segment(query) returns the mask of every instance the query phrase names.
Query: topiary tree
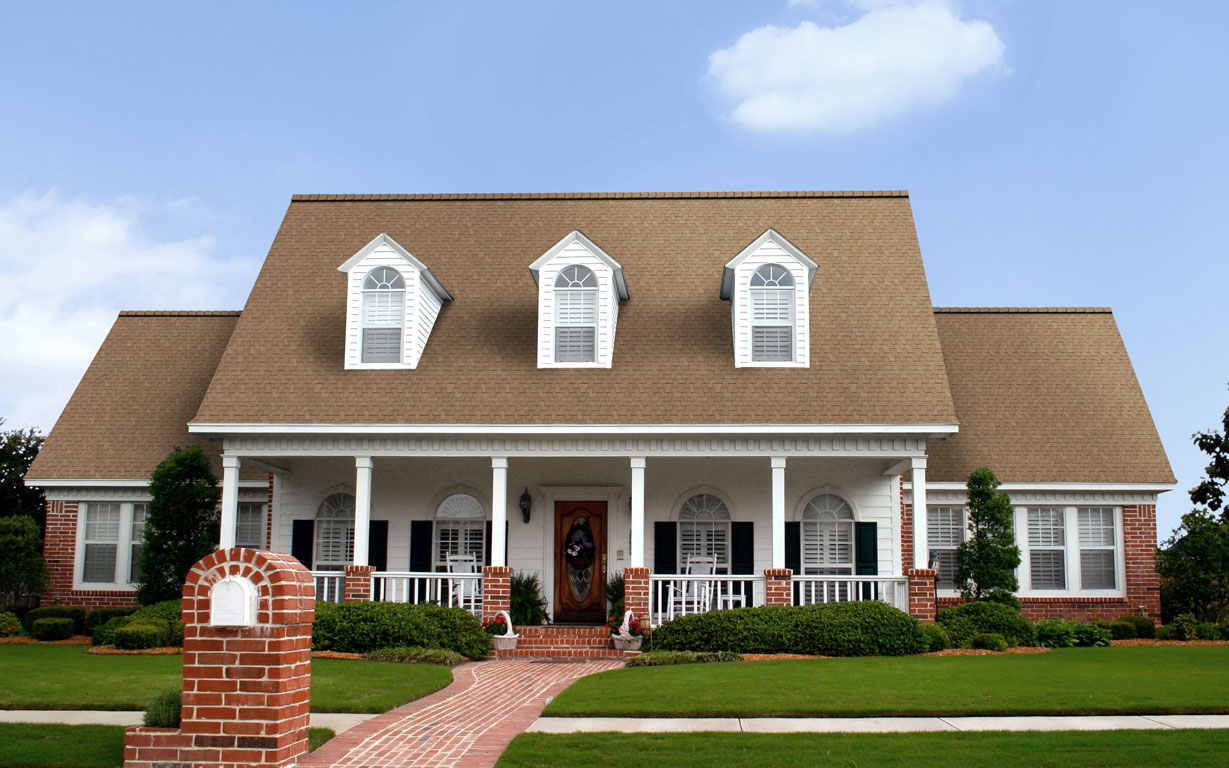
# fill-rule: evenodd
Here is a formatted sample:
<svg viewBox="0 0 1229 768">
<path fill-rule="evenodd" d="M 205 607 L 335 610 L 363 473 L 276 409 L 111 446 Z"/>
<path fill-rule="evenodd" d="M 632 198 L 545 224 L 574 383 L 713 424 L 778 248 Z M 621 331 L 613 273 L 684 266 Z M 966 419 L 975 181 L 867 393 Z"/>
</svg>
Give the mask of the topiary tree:
<svg viewBox="0 0 1229 768">
<path fill-rule="evenodd" d="M 1180 614 L 1192 614 L 1202 621 L 1215 622 L 1229 616 L 1229 522 L 1203 509 L 1197 509 L 1183 516 L 1181 525 L 1156 553 L 1156 569 L 1160 578 L 1163 613 L 1168 619 Z"/>
<path fill-rule="evenodd" d="M 0 607 L 13 605 L 26 596 L 38 593 L 44 587 L 47 577 L 46 565 L 41 550 L 41 538 L 38 525 L 32 517 L 24 515 L 0 517 Z"/>
<path fill-rule="evenodd" d="M 958 565 L 955 580 L 964 599 L 1003 602 L 1019 608 L 1018 600 L 1013 596 L 1019 587 L 1014 571 L 1021 562 L 1020 550 L 1016 544 L 1012 526 L 1012 505 L 1007 495 L 997 491 L 1000 483 L 990 467 L 981 467 L 973 472 L 967 481 L 969 526 L 970 534 L 967 540 L 958 547 L 957 554 Z"/>
<path fill-rule="evenodd" d="M 150 484 L 151 500 L 147 507 L 139 565 L 137 593 L 138 602 L 143 605 L 179 598 L 187 575 L 192 565 L 215 549 L 219 538 L 218 482 L 206 457 L 198 445 L 184 449 L 177 448 L 154 471 Z"/>
</svg>

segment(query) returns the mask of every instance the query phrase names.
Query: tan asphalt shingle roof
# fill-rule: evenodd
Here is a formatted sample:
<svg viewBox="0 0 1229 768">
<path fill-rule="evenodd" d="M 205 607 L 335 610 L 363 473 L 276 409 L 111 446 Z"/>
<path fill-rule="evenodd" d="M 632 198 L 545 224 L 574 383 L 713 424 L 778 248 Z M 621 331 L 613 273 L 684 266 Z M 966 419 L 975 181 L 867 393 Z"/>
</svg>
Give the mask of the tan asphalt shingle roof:
<svg viewBox="0 0 1229 768">
<path fill-rule="evenodd" d="M 1174 482 L 1174 477 L 1110 309 L 1102 308 L 935 308 L 935 315 L 961 431 L 947 442 L 929 445 L 927 478 L 931 481 L 964 481 L 974 469 L 988 464 L 1004 482 Z"/>
</svg>

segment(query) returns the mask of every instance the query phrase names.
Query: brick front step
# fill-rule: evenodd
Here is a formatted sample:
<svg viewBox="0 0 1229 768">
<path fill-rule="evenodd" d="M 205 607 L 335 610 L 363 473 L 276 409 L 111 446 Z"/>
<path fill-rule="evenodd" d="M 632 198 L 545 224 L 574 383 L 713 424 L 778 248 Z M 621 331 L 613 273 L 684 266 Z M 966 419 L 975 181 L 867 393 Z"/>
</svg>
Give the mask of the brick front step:
<svg viewBox="0 0 1229 768">
<path fill-rule="evenodd" d="M 516 649 L 511 651 L 499 651 L 494 654 L 498 658 L 555 658 L 578 659 L 622 659 L 637 655 L 638 651 L 619 651 L 614 648 L 609 631 L 605 626 L 547 626 L 519 626 L 514 629 L 521 636 Z"/>
</svg>

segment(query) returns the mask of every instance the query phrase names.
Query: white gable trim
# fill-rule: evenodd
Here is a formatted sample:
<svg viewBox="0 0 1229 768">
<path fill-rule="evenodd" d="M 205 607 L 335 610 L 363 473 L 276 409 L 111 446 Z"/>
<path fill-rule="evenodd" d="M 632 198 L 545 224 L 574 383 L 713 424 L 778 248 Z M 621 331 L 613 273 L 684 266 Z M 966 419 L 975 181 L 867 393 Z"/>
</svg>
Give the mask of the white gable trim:
<svg viewBox="0 0 1229 768">
<path fill-rule="evenodd" d="M 622 267 L 618 262 L 595 243 L 578 230 L 574 230 L 559 241 L 529 266 L 533 278 L 536 284 L 540 285 L 540 272 L 543 267 L 548 264 L 557 256 L 574 243 L 578 243 L 588 250 L 597 258 L 606 264 L 613 271 L 615 284 L 620 300 L 629 300 L 629 296 L 625 274 Z"/>
<path fill-rule="evenodd" d="M 338 271 L 347 274 L 364 260 L 368 256 L 382 246 L 387 246 L 423 275 L 423 282 L 436 296 L 441 301 L 450 301 L 454 299 L 425 264 L 386 233 L 381 233 L 348 260 L 338 267 Z"/>
<path fill-rule="evenodd" d="M 740 264 L 770 241 L 774 242 L 791 257 L 807 269 L 807 285 L 808 291 L 816 276 L 819 265 L 807 256 L 787 239 L 770 227 L 726 264 L 724 268 L 720 294 L 720 299 L 729 300 L 732 296 L 734 284 L 734 271 Z"/>
</svg>

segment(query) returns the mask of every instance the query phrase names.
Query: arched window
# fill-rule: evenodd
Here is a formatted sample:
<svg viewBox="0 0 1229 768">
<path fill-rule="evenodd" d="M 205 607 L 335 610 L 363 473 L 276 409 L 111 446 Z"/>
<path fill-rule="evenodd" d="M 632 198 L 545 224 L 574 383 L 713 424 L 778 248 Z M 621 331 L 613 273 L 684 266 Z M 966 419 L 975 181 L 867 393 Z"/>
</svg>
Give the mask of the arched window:
<svg viewBox="0 0 1229 768">
<path fill-rule="evenodd" d="M 402 359 L 405 289 L 403 276 L 393 267 L 377 266 L 368 273 L 363 282 L 362 335 L 361 362 L 366 363 L 400 363 Z"/>
<path fill-rule="evenodd" d="M 486 525 L 484 509 L 478 500 L 467 494 L 453 494 L 444 499 L 436 510 L 434 564 L 437 570 L 447 569 L 449 556 L 473 556 L 475 566 L 480 568 L 485 562 L 485 547 Z"/>
<path fill-rule="evenodd" d="M 345 566 L 353 563 L 354 545 L 354 528 L 355 498 L 350 494 L 342 492 L 330 495 L 319 506 L 316 515 L 316 552 L 314 560 L 316 570 L 343 570 Z"/>
<path fill-rule="evenodd" d="M 795 322 L 794 301 L 794 279 L 788 269 L 776 264 L 769 264 L 756 269 L 750 281 L 751 349 L 753 362 L 792 362 L 794 358 L 793 327 Z"/>
<path fill-rule="evenodd" d="M 596 355 L 598 282 L 593 272 L 584 266 L 572 265 L 560 270 L 554 284 L 555 314 L 555 362 L 596 362 Z"/>
<path fill-rule="evenodd" d="M 853 558 L 854 513 L 848 502 L 837 495 L 826 493 L 815 496 L 805 507 L 801 520 L 802 537 L 802 563 L 805 574 L 852 574 Z"/>
<path fill-rule="evenodd" d="M 727 507 L 718 497 L 703 493 L 692 496 L 683 503 L 679 513 L 679 554 L 678 563 L 683 572 L 688 572 L 687 565 L 692 557 L 713 557 L 715 573 L 729 573 L 730 514 Z"/>
</svg>

